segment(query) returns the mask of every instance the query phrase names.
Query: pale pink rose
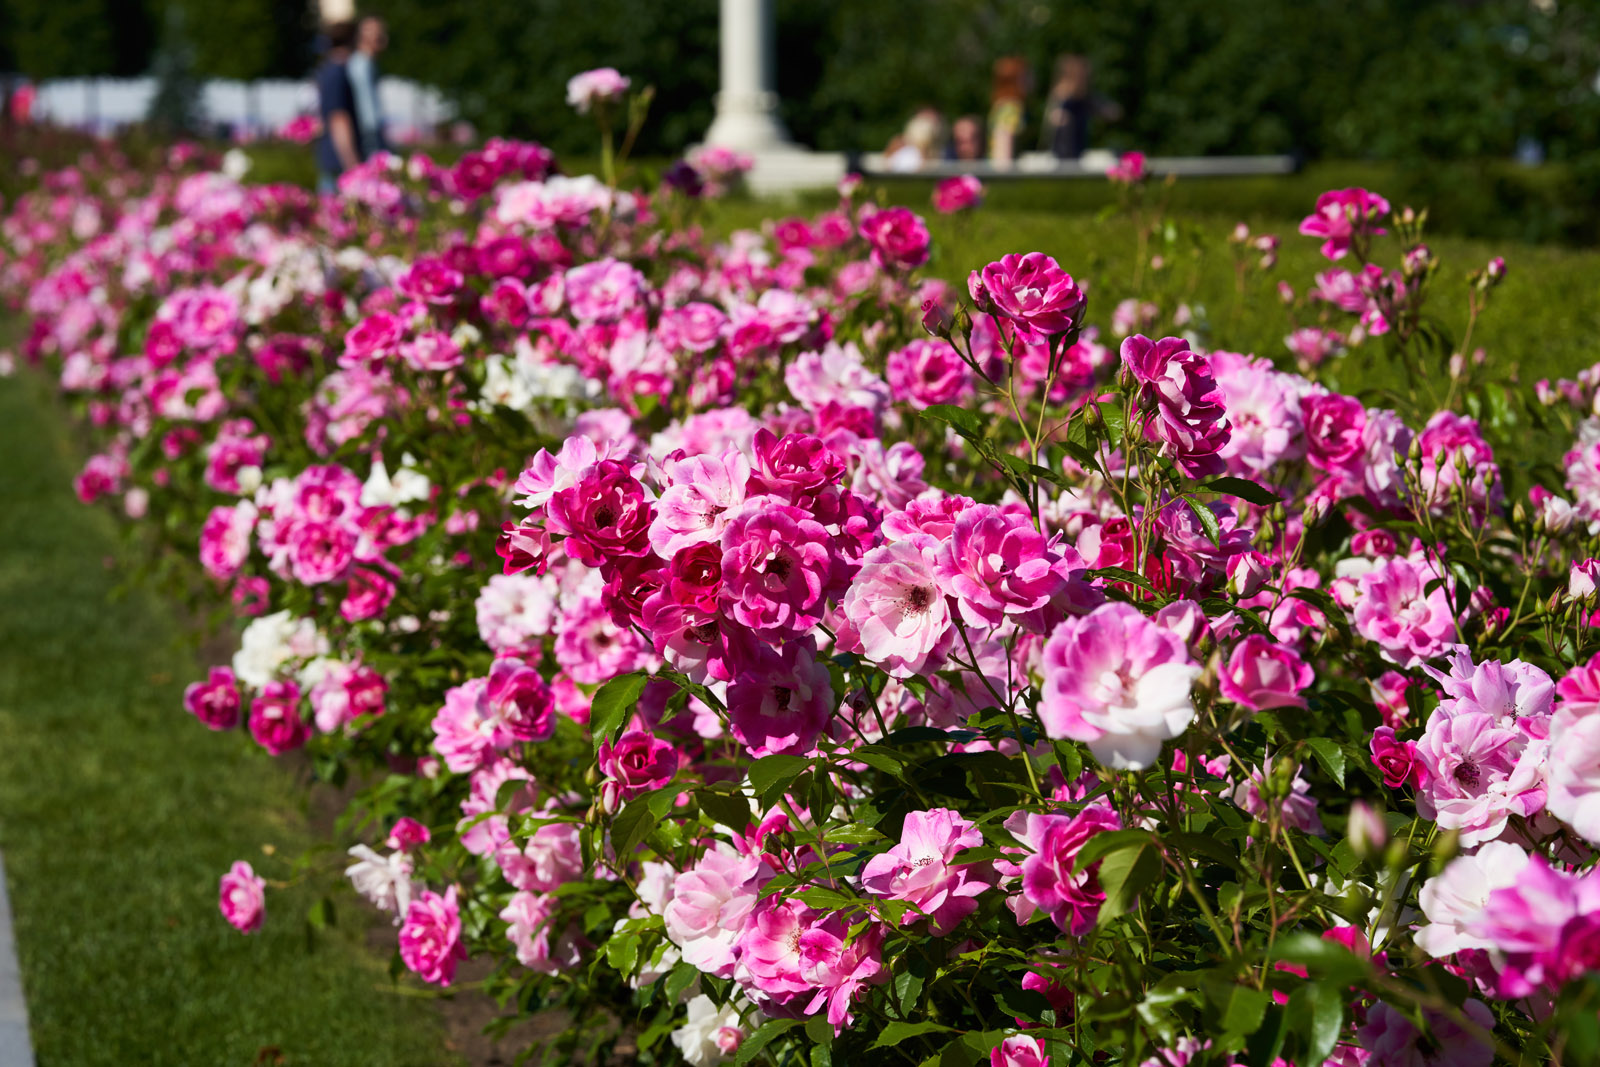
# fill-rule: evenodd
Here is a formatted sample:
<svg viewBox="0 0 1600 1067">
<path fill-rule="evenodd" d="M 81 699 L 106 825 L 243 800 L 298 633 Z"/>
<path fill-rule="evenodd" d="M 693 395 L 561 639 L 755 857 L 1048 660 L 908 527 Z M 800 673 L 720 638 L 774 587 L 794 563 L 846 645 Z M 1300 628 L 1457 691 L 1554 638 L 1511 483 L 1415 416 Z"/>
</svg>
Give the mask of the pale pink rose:
<svg viewBox="0 0 1600 1067">
<path fill-rule="evenodd" d="M 899 541 L 867 552 L 841 606 L 863 655 L 898 678 L 928 672 L 941 663 L 953 637 L 948 604 L 937 583 L 928 555 L 909 541 Z"/>
<path fill-rule="evenodd" d="M 756 900 L 765 872 L 759 855 L 742 856 L 720 841 L 703 855 L 696 865 L 676 877 L 663 912 L 666 934 L 682 952 L 684 960 L 703 972 L 723 977 L 732 975 L 736 960 L 735 943 Z"/>
<path fill-rule="evenodd" d="M 919 909 L 905 913 L 903 925 L 928 917 L 930 932 L 941 937 L 977 908 L 975 897 L 996 884 L 992 865 L 985 863 L 954 865 L 950 864 L 961 851 L 983 845 L 983 837 L 974 824 L 948 808 L 908 813 L 905 819 L 900 843 L 871 859 L 860 874 L 863 891 L 883 899 L 906 901 Z"/>
<path fill-rule="evenodd" d="M 1065 619 L 1052 633 L 1043 650 L 1044 689 L 1038 713 L 1049 736 L 1086 741 L 1097 760 L 1112 768 L 1142 769 L 1155 763 L 1163 742 L 1183 733 L 1195 715 L 1189 687 L 1200 672 L 1180 637 L 1158 626 L 1129 604 L 1112 601 L 1085 616 Z"/>
<path fill-rule="evenodd" d="M 1489 940 L 1471 935 L 1469 929 L 1481 916 L 1494 889 L 1515 883 L 1529 860 L 1527 854 L 1519 845 L 1495 840 L 1480 846 L 1475 853 L 1456 857 L 1438 874 L 1423 885 L 1418 898 L 1421 910 L 1428 922 L 1413 935 L 1416 945 L 1435 958 L 1448 956 L 1465 949 L 1486 949 L 1494 947 Z"/>
<path fill-rule="evenodd" d="M 226 921 L 242 933 L 253 933 L 260 929 L 264 918 L 264 898 L 265 880 L 257 876 L 248 862 L 236 861 L 228 872 L 219 881 L 219 908 Z"/>
<path fill-rule="evenodd" d="M 553 917 L 558 908 L 559 900 L 551 895 L 522 891 L 515 894 L 497 917 L 508 923 L 507 937 L 514 947 L 518 961 L 524 966 L 541 973 L 554 974 L 575 968 L 582 963 L 582 951 L 586 944 L 574 925 L 569 923 L 560 933 L 553 930 Z"/>
<path fill-rule="evenodd" d="M 1371 1053 L 1366 1067 L 1437 1067 L 1446 1063 L 1454 1067 L 1489 1067 L 1495 1057 L 1493 1046 L 1479 1041 L 1448 1016 L 1424 1009 L 1427 1032 L 1419 1031 L 1402 1012 L 1379 1000 L 1370 1010 L 1366 1022 L 1357 1032 L 1361 1046 Z M 1482 1001 L 1468 999 L 1463 1006 L 1463 1013 L 1481 1028 L 1492 1031 L 1496 1025 L 1494 1015 Z"/>
<path fill-rule="evenodd" d="M 1591 843 L 1600 843 L 1600 713 L 1569 703 L 1557 711 L 1550 723 L 1546 805 L 1550 813 L 1570 826 Z"/>
<path fill-rule="evenodd" d="M 1035 1038 L 1020 1034 L 1005 1037 L 998 1046 L 990 1052 L 990 1067 L 1049 1067 L 1049 1059 Z"/>
</svg>

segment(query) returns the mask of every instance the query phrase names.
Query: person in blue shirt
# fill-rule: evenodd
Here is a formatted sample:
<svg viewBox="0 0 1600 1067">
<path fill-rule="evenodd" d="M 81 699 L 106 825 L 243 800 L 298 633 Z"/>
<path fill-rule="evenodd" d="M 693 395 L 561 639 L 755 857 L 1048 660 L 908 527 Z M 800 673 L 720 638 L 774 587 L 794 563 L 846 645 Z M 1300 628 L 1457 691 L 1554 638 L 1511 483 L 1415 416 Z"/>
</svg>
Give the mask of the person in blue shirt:
<svg viewBox="0 0 1600 1067">
<path fill-rule="evenodd" d="M 319 193 L 330 194 L 336 192 L 338 178 L 344 171 L 360 164 L 363 160 L 358 137 L 355 100 L 347 69 L 356 31 L 354 23 L 342 22 L 327 27 L 328 49 L 316 74 L 319 109 L 323 130 L 315 145 Z"/>
<path fill-rule="evenodd" d="M 347 62 L 347 72 L 353 94 L 359 147 L 363 158 L 370 158 L 378 152 L 388 150 L 384 129 L 384 119 L 378 89 L 380 74 L 376 61 L 387 45 L 387 31 L 383 20 L 375 16 L 366 16 L 359 21 L 355 49 Z"/>
</svg>

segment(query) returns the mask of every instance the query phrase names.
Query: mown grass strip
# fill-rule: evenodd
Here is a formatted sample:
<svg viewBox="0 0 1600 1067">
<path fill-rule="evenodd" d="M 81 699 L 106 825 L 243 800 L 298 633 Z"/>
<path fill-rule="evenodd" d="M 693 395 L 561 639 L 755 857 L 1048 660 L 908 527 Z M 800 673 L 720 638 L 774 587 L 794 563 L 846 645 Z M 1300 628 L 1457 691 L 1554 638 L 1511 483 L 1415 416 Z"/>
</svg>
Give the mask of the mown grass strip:
<svg viewBox="0 0 1600 1067">
<path fill-rule="evenodd" d="M 36 1054 L 41 1065 L 132 1064 L 438 1064 L 451 1062 L 437 1016 L 415 1000 L 389 994 L 385 962 L 360 945 L 360 908 L 343 909 L 348 928 L 322 934 L 309 946 L 304 919 L 308 903 L 327 888 L 324 880 L 269 893 L 267 927 L 251 938 L 235 933 L 216 912 L 217 879 L 236 858 L 248 858 L 268 879 L 286 874 L 286 864 L 262 853 L 264 844 L 292 856 L 309 841 L 303 807 L 287 774 L 234 737 L 212 735 L 182 713 L 179 694 L 196 665 L 179 647 L 173 614 L 144 595 L 113 597 L 119 578 L 114 533 L 108 517 L 75 501 L 69 479 L 80 461 L 44 382 L 29 374 L 0 381 L 0 831 Z"/>
</svg>

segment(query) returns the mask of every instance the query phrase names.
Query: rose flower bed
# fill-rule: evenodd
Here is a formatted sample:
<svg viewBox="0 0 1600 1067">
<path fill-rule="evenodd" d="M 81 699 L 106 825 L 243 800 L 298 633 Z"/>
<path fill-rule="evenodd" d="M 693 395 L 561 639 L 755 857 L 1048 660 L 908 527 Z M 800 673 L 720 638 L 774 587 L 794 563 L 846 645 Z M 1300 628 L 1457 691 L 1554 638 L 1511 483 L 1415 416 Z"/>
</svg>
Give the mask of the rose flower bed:
<svg viewBox="0 0 1600 1067">
<path fill-rule="evenodd" d="M 449 988 L 463 959 L 482 958 L 506 1020 L 563 1005 L 575 1023 L 543 1052 L 559 1060 L 625 1055 L 639 1062 L 1384 1065 L 1585 1062 L 1600 1052 L 1600 875 L 1600 642 L 1595 641 L 1600 448 L 1594 377 L 1508 390 L 1428 310 L 1465 304 L 1469 332 L 1506 268 L 1500 260 L 1448 284 L 1415 213 L 1359 188 L 1326 193 L 1300 227 L 1330 261 L 1284 323 L 1296 371 L 1180 336 L 1150 336 L 1145 292 L 1114 303 L 1040 251 L 973 265 L 965 293 L 925 276 L 931 236 L 912 210 L 878 207 L 847 182 L 836 209 L 711 241 L 701 228 L 704 197 L 734 183 L 744 160 L 714 151 L 683 162 L 650 192 L 559 174 L 538 145 L 495 141 L 451 167 L 384 157 L 344 176 L 338 198 L 238 184 L 183 157 L 152 179 L 100 162 L 49 174 L 6 215 L 3 283 L 29 316 L 25 355 L 49 364 L 102 443 L 77 485 L 204 570 L 215 602 L 246 620 L 237 655 L 189 688 L 184 705 L 204 725 L 276 754 L 304 748 L 318 778 L 354 789 L 342 827 L 353 888 L 395 922 L 395 970 Z M 270 894 L 315 859 L 279 857 L 222 876 L 221 913 L 245 934 L 271 921 Z M 1487 439 L 1475 414 L 1491 409 L 1575 439 L 1560 471 Z M 1351 359 L 1391 365 L 1393 391 L 1362 399 L 1318 385 L 1318 371 Z M 574 83 L 607 134 L 624 116 L 625 80 L 610 73 Z M 1277 238 L 1238 234 L 1240 272 L 1271 269 Z M 1129 210 L 1152 216 L 1140 158 L 1117 168 Z M 964 179 L 939 191 L 941 210 L 980 211 L 981 188 Z"/>
</svg>

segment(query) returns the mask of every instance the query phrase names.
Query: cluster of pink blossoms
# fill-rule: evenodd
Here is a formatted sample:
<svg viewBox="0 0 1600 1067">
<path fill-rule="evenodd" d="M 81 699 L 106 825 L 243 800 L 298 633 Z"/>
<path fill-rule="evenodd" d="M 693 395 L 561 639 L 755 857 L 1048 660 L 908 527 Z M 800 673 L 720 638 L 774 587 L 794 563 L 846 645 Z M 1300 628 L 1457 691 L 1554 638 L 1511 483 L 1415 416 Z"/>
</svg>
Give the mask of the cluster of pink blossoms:
<svg viewBox="0 0 1600 1067">
<path fill-rule="evenodd" d="M 1486 425 L 1453 410 L 1401 416 L 1250 355 L 1212 348 L 1187 305 L 1164 337 L 1156 294 L 1133 293 L 1096 325 L 1084 283 L 1043 252 L 1009 255 L 970 272 L 965 294 L 922 272 L 941 251 L 924 219 L 843 185 L 837 208 L 711 242 L 660 220 L 744 170 L 747 161 L 708 149 L 646 192 L 558 174 L 539 146 L 493 141 L 450 166 L 384 157 L 351 172 L 328 201 L 204 173 L 95 199 L 67 183 L 19 203 L 5 222 L 5 286 L 26 292 L 28 357 L 49 358 L 106 443 L 78 478 L 79 495 L 170 522 L 248 623 L 237 656 L 185 690 L 184 707 L 211 730 L 244 729 L 271 754 L 309 746 L 321 760 L 375 772 L 370 840 L 351 847 L 351 886 L 394 920 L 401 962 L 424 981 L 449 985 L 468 950 L 505 959 L 502 993 L 579 986 L 603 958 L 695 1067 L 731 1057 L 763 1019 L 825 1019 L 836 1038 L 923 1010 L 910 960 L 933 961 L 941 1018 L 995 1037 L 992 1064 L 1039 1065 L 1093 983 L 1108 940 L 1139 936 L 1125 912 L 1193 949 L 1195 895 L 1224 915 L 1240 901 L 1232 853 L 1274 869 L 1263 891 L 1297 895 L 1293 924 L 1404 980 L 1407 938 L 1493 1002 L 1554 1001 L 1599 962 L 1592 847 L 1600 838 L 1600 657 L 1588 659 L 1600 565 L 1574 546 L 1600 514 L 1600 423 L 1586 422 L 1564 464 L 1570 500 L 1541 487 L 1514 506 Z M 1304 373 L 1377 333 L 1403 335 L 1420 307 L 1432 254 L 1415 244 L 1393 272 L 1369 261 L 1390 205 L 1359 189 L 1326 194 L 1302 227 L 1336 260 L 1310 293 L 1320 322 L 1289 334 Z M 1488 1063 L 1478 1030 L 1496 1022 L 1477 998 L 1446 1014 L 1405 1013 L 1339 981 L 1342 1016 L 1328 1064 Z M 1431 880 L 1360 869 L 1344 853 L 1378 854 L 1396 813 L 1416 811 L 1417 840 L 1441 829 L 1460 853 Z M 1529 614 L 1497 597 L 1499 559 L 1536 571 L 1541 550 L 1555 562 L 1539 616 L 1575 643 L 1538 653 Z M 218 887 L 222 915 L 245 933 L 260 928 L 267 882 L 241 862 Z M 607 114 L 629 80 L 607 69 L 573 79 L 573 105 Z M 1218 986 L 1252 993 L 1221 970 L 1169 991 L 1194 1019 Z M 1181 1037 L 1146 1062 L 1178 1067 L 1227 1044 Z M 982 186 L 957 178 L 934 194 L 940 213 L 971 211 Z M 1280 1006 L 1315 976 L 1286 963 L 1263 975 Z M 1370 922 L 1321 929 L 1332 903 L 1372 897 Z M 1506 535 L 1513 507 L 1537 515 L 1539 542 Z M 1587 408 L 1596 376 L 1545 390 Z M 1240 904 L 1228 920 L 1259 949 L 1260 923 Z M 1375 766 L 1366 790 L 1344 757 L 1365 746 Z M 1386 791 L 1390 823 L 1345 801 Z M 1131 155 L 1111 178 L 1137 184 L 1144 159 Z M 969 1016 L 953 981 L 987 998 Z M 1455 533 L 1497 528 L 1488 548 Z"/>
</svg>

